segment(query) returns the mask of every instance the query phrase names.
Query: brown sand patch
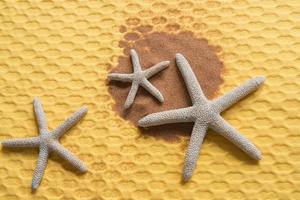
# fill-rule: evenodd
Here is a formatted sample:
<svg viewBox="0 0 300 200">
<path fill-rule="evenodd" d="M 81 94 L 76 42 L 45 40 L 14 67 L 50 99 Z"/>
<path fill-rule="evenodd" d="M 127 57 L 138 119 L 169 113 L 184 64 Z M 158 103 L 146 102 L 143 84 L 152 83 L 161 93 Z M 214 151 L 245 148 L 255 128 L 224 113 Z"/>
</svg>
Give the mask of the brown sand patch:
<svg viewBox="0 0 300 200">
<path fill-rule="evenodd" d="M 190 106 L 191 102 L 183 80 L 179 71 L 175 63 L 175 54 L 179 52 L 187 58 L 191 65 L 195 74 L 198 78 L 205 94 L 209 98 L 214 97 L 223 81 L 221 74 L 223 68 L 223 64 L 216 55 L 216 48 L 209 46 L 207 39 L 196 38 L 191 32 L 183 32 L 176 34 L 170 34 L 162 32 L 151 32 L 151 27 L 147 26 L 137 28 L 137 32 L 126 33 L 124 37 L 125 39 L 119 43 L 120 47 L 124 48 L 124 55 L 120 56 L 118 60 L 118 65 L 110 72 L 132 73 L 132 66 L 128 51 L 133 48 L 138 52 L 143 70 L 148 68 L 161 61 L 168 60 L 171 62 L 169 67 L 150 79 L 151 83 L 164 95 L 165 102 L 161 104 L 146 91 L 142 88 L 139 89 L 133 105 L 128 110 L 124 110 L 123 106 L 130 89 L 130 84 L 125 84 L 121 82 L 114 82 L 109 83 L 109 91 L 115 100 L 116 103 L 114 109 L 120 116 L 136 125 L 139 119 L 148 114 L 161 111 Z M 188 123 L 186 124 L 182 123 L 180 124 L 174 124 L 159 126 L 140 130 L 144 134 L 160 137 L 170 141 L 174 141 L 178 140 L 178 135 L 186 135 L 191 134 L 192 124 Z M 142 33 L 138 38 L 137 34 L 138 32 Z M 123 27 L 121 31 L 125 31 Z"/>
</svg>

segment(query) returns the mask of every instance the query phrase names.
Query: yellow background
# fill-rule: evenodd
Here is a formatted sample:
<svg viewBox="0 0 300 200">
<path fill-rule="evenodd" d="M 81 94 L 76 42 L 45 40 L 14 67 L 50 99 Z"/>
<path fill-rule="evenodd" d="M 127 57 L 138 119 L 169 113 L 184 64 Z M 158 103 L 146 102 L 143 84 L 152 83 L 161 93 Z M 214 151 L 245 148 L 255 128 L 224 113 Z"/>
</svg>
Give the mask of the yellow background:
<svg viewBox="0 0 300 200">
<path fill-rule="evenodd" d="M 63 167 L 55 156 L 50 159 L 42 183 L 35 194 L 31 194 L 30 189 L 32 174 L 37 158 L 37 150 L 0 150 L 0 200 L 25 199 L 43 199 L 47 200 L 66 199 L 149 199 L 153 200 L 182 199 L 259 199 L 263 200 L 288 199 L 300 200 L 300 119 L 299 115 L 300 99 L 300 0 L 278 0 L 196 1 L 112 1 L 108 0 L 76 1 L 21 1 L 7 0 L 0 3 L 0 139 L 34 136 L 38 135 L 32 108 L 32 100 L 35 95 L 42 100 L 50 128 L 54 128 L 81 105 L 87 105 L 90 111 L 83 121 L 62 138 L 61 142 L 88 165 L 89 172 L 81 176 Z M 137 129 L 114 113 L 112 107 L 114 103 L 105 84 L 108 66 L 114 66 L 122 52 L 118 44 L 125 34 L 119 32 L 119 27 L 126 24 L 128 18 L 142 25 L 153 25 L 155 31 L 168 31 L 167 26 L 175 23 L 180 24 L 182 30 L 192 31 L 199 37 L 207 38 L 210 44 L 221 47 L 220 58 L 225 64 L 224 83 L 221 87 L 220 95 L 254 75 L 261 74 L 267 76 L 267 81 L 261 89 L 223 114 L 226 119 L 259 147 L 263 154 L 263 159 L 258 165 L 224 138 L 212 133 L 207 136 L 194 175 L 189 183 L 182 185 L 180 181 L 184 154 L 188 138 L 182 138 L 179 143 L 170 143 L 158 138 L 142 136 Z"/>
</svg>

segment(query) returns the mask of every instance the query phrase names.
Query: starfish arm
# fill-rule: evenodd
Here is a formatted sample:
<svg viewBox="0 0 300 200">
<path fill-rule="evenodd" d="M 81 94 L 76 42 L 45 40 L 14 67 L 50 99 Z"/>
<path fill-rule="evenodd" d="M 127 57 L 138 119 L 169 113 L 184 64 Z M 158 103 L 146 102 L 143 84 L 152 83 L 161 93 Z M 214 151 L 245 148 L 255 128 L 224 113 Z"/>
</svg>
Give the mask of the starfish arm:
<svg viewBox="0 0 300 200">
<path fill-rule="evenodd" d="M 88 110 L 87 107 L 82 106 L 79 110 L 74 113 L 68 118 L 60 125 L 54 130 L 52 132 L 52 137 L 57 139 L 58 138 L 60 137 L 66 132 L 83 118 L 86 114 Z"/>
<path fill-rule="evenodd" d="M 163 96 L 158 89 L 153 86 L 146 78 L 141 84 L 141 86 L 151 94 L 157 99 L 158 99 L 159 102 L 163 102 L 164 100 Z"/>
<path fill-rule="evenodd" d="M 186 107 L 188 108 L 183 108 L 172 110 L 166 111 L 150 114 L 144 117 L 138 121 L 138 125 L 142 127 L 147 127 L 160 125 L 174 123 L 186 122 L 190 122 L 194 120 L 193 119 L 191 115 L 192 109 L 192 107 Z"/>
<path fill-rule="evenodd" d="M 45 134 L 43 133 L 47 132 L 47 123 L 41 102 L 37 99 L 39 98 L 34 98 L 33 103 L 35 115 L 39 130 L 40 135 L 41 134 Z"/>
<path fill-rule="evenodd" d="M 39 137 L 32 137 L 28 138 L 22 138 L 10 139 L 2 141 L 1 143 L 3 147 L 16 147 L 14 148 L 23 147 L 38 147 L 40 143 Z"/>
<path fill-rule="evenodd" d="M 189 143 L 187 151 L 185 157 L 184 165 L 183 170 L 183 176 L 182 178 L 184 182 L 188 181 L 191 177 L 194 169 L 196 165 L 197 161 L 205 135 L 206 135 L 207 125 L 200 122 L 196 121 L 194 125 L 191 137 Z"/>
<path fill-rule="evenodd" d="M 124 108 L 127 109 L 133 104 L 134 100 L 138 90 L 139 84 L 135 82 L 133 82 L 130 90 L 124 105 Z"/>
<path fill-rule="evenodd" d="M 237 87 L 223 96 L 220 97 L 212 101 L 213 106 L 217 109 L 217 112 L 222 112 L 248 95 L 256 90 L 261 86 L 265 79 L 264 77 L 260 76 L 259 76 L 245 82 L 245 83 L 238 87 Z"/>
<path fill-rule="evenodd" d="M 70 164 L 81 172 L 86 172 L 87 170 L 87 169 L 83 162 L 81 161 L 76 157 L 69 151 L 56 141 L 53 141 L 50 146 L 52 151 L 56 153 L 61 157 L 70 163 Z"/>
<path fill-rule="evenodd" d="M 260 160 L 261 158 L 261 153 L 254 144 L 245 137 L 242 135 L 234 128 L 229 124 L 220 116 L 216 116 L 216 117 L 213 123 L 210 124 L 210 127 L 215 131 L 233 143 L 246 153 L 251 157 L 256 160 Z"/>
<path fill-rule="evenodd" d="M 133 49 L 130 49 L 130 54 L 133 67 L 133 71 L 135 72 L 139 72 L 142 71 L 139 59 L 137 52 Z"/>
<path fill-rule="evenodd" d="M 147 79 L 151 77 L 157 73 L 165 69 L 169 66 L 170 62 L 168 61 L 163 61 L 153 66 L 152 67 L 145 70 L 143 71 L 145 72 L 143 72 L 145 76 Z"/>
<path fill-rule="evenodd" d="M 49 152 L 48 148 L 44 145 L 40 147 L 39 156 L 38 158 L 36 167 L 33 174 L 32 185 L 32 189 L 35 190 L 39 185 L 41 181 L 46 167 L 49 154 Z"/>
<path fill-rule="evenodd" d="M 125 74 L 115 73 L 112 73 L 108 74 L 108 80 L 120 81 L 125 82 L 131 82 L 132 80 L 132 74 Z"/>
<path fill-rule="evenodd" d="M 184 56 L 178 53 L 176 55 L 176 62 L 179 69 L 185 82 L 187 88 L 193 104 L 198 103 L 205 103 L 207 100 L 205 96 L 202 91 L 201 87 L 191 67 L 188 62 Z"/>
</svg>

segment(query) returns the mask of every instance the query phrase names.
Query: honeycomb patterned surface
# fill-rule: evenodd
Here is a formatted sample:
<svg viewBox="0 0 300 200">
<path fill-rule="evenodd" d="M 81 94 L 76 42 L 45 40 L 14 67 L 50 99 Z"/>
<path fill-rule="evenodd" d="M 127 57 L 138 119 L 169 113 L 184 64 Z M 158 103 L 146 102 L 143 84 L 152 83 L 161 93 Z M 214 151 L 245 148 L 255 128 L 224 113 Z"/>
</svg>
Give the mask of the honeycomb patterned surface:
<svg viewBox="0 0 300 200">
<path fill-rule="evenodd" d="M 0 150 L 0 200 L 29 199 L 43 200 L 112 199 L 149 199 L 153 200 L 196 199 L 246 199 L 253 200 L 300 199 L 300 118 L 299 114 L 300 98 L 300 0 L 267 0 L 191 1 L 187 0 L 149 1 L 70 0 L 66 1 L 45 0 L 41 1 L 15 0 L 7 0 L 0 3 L 0 139 L 34 136 L 38 135 L 32 108 L 32 100 L 35 95 L 42 100 L 50 128 L 54 128 L 70 114 L 82 105 L 88 105 L 89 111 L 85 119 L 61 139 L 62 144 L 82 159 L 88 166 L 89 172 L 83 175 L 78 175 L 68 168 L 63 166 L 55 156 L 50 159 L 41 185 L 36 193 L 30 193 L 30 184 L 37 157 L 37 150 Z M 243 153 L 222 137 L 212 133 L 207 136 L 193 177 L 186 185 L 180 182 L 184 155 L 188 138 L 182 137 L 180 141 L 172 143 L 154 137 L 141 135 L 137 128 L 117 115 L 113 110 L 114 101 L 107 91 L 106 78 L 110 66 L 115 66 L 122 51 L 118 44 L 126 34 L 119 31 L 120 26 L 130 26 L 130 24 L 152 25 L 154 30 L 168 32 L 180 24 L 180 29 L 194 32 L 199 37 L 207 38 L 210 44 L 222 47 L 219 56 L 225 66 L 224 83 L 221 87 L 220 95 L 254 75 L 261 74 L 267 76 L 267 81 L 261 89 L 223 114 L 226 119 L 259 147 L 263 154 L 263 160 L 257 164 L 253 162 Z"/>
</svg>

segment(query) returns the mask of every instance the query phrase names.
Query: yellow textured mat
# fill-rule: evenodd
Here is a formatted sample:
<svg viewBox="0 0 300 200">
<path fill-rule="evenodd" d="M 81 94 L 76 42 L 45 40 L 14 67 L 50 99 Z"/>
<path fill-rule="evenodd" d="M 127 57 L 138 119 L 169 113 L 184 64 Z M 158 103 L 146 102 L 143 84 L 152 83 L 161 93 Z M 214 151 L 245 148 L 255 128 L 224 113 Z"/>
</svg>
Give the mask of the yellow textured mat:
<svg viewBox="0 0 300 200">
<path fill-rule="evenodd" d="M 55 156 L 51 157 L 42 182 L 35 195 L 30 192 L 31 180 L 37 157 L 37 150 L 0 150 L 0 200 L 27 199 L 55 200 L 92 199 L 139 199 L 155 200 L 180 199 L 252 199 L 270 200 L 283 199 L 300 200 L 300 115 L 300 0 L 273 0 L 199 1 L 123 1 L 95 0 L 45 1 L 8 0 L 0 2 L 0 139 L 35 136 L 38 134 L 33 114 L 32 101 L 34 96 L 39 97 L 43 103 L 50 128 L 55 127 L 74 111 L 84 104 L 90 109 L 85 119 L 61 139 L 61 143 L 81 158 L 88 165 L 89 173 L 80 176 L 67 167 L 62 166 Z M 115 114 L 112 109 L 114 101 L 109 94 L 105 81 L 109 66 L 116 66 L 118 56 L 122 55 L 122 49 L 117 45 L 124 35 L 119 30 L 121 25 L 126 26 L 127 22 L 153 26 L 153 29 L 167 32 L 179 23 L 180 29 L 194 32 L 197 36 L 207 38 L 210 44 L 221 47 L 219 55 L 225 66 L 224 82 L 219 93 L 222 94 L 252 76 L 263 73 L 267 78 L 265 85 L 258 91 L 226 112 L 223 117 L 232 124 L 259 147 L 263 154 L 263 160 L 258 164 L 254 163 L 242 152 L 220 136 L 213 134 L 207 135 L 194 175 L 189 183 L 182 185 L 180 181 L 184 154 L 188 138 L 183 137 L 179 142 L 171 143 L 161 139 L 143 135 L 132 125 Z"/>
</svg>

